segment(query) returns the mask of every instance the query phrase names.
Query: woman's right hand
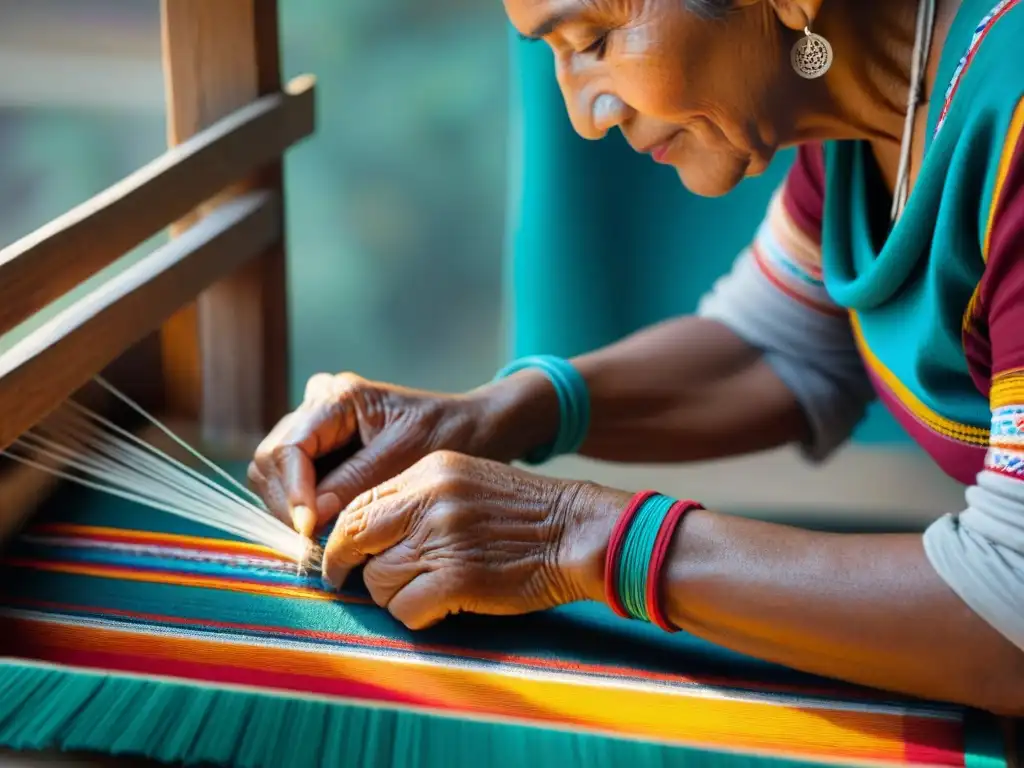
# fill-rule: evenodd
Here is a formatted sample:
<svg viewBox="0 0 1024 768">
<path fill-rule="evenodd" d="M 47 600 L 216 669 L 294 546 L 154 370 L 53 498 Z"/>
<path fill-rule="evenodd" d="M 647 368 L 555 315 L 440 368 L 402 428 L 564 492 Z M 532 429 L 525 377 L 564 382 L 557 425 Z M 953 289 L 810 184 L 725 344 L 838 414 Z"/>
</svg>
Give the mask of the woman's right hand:
<svg viewBox="0 0 1024 768">
<path fill-rule="evenodd" d="M 281 420 L 260 445 L 248 470 L 249 481 L 275 515 L 292 525 L 303 535 L 311 536 L 362 493 L 398 475 L 429 454 L 442 450 L 509 462 L 542 441 L 551 424 L 557 424 L 557 409 L 552 420 L 550 412 L 554 391 L 534 374 L 518 375 L 465 395 L 444 395 L 369 381 L 348 372 L 339 375 L 319 374 L 309 380 L 301 406 Z M 324 477 L 318 479 L 313 462 L 358 440 L 355 453 Z M 518 418 L 523 404 L 534 418 Z"/>
</svg>

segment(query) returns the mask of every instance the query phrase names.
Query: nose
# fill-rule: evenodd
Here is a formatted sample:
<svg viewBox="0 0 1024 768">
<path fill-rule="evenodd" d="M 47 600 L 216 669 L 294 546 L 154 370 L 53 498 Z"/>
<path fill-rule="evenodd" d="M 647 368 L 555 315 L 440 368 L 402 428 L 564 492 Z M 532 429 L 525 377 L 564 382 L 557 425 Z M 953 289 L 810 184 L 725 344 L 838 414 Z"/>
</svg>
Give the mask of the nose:
<svg viewBox="0 0 1024 768">
<path fill-rule="evenodd" d="M 625 122 L 628 116 L 629 110 L 626 104 L 616 95 L 609 93 L 601 93 L 591 102 L 591 119 L 594 129 L 602 138 L 609 131 Z"/>
<path fill-rule="evenodd" d="M 608 132 L 628 121 L 632 113 L 631 108 L 611 90 L 608 83 L 596 72 L 573 71 L 572 64 L 565 62 L 559 68 L 558 79 L 569 117 L 574 129 L 582 138 L 590 140 L 599 140 L 605 137 Z"/>
</svg>

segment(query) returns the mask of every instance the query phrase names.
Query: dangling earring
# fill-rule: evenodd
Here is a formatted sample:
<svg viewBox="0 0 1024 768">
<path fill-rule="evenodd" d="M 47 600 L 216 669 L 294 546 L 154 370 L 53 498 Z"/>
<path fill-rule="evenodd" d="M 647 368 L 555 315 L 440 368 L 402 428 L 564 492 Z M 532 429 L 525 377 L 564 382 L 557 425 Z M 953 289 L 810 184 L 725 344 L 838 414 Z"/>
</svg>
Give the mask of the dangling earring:
<svg viewBox="0 0 1024 768">
<path fill-rule="evenodd" d="M 833 60 L 833 52 L 830 43 L 822 36 L 812 32 L 807 25 L 804 29 L 804 36 L 793 45 L 791 52 L 791 64 L 796 73 L 806 79 L 815 79 L 824 75 L 831 67 Z"/>
</svg>

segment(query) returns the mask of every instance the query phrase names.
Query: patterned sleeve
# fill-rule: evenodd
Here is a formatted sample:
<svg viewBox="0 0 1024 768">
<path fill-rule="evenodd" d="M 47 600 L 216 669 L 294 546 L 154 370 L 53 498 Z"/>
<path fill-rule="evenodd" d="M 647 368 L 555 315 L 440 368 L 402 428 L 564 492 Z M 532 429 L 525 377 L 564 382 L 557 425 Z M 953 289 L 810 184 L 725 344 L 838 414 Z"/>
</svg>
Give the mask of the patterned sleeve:
<svg viewBox="0 0 1024 768">
<path fill-rule="evenodd" d="M 763 353 L 774 371 L 799 400 L 811 426 L 812 435 L 804 453 L 813 460 L 822 460 L 847 439 L 875 395 L 852 336 L 848 314 L 830 299 L 821 276 L 821 233 L 824 197 L 824 159 L 821 145 L 802 147 L 786 180 L 771 201 L 768 213 L 749 248 L 740 255 L 730 273 L 717 282 L 698 308 L 699 315 L 722 323 Z"/>
<path fill-rule="evenodd" d="M 991 361 L 988 381 L 980 382 L 988 385 L 991 414 L 990 444 L 984 468 L 967 494 L 967 510 L 938 520 L 926 533 L 925 544 L 931 563 L 950 587 L 981 617 L 1024 650 L 1024 101 L 1013 119 L 999 167 L 983 250 L 985 261 L 984 275 L 968 310 L 964 336 L 966 351 L 977 367 Z"/>
</svg>

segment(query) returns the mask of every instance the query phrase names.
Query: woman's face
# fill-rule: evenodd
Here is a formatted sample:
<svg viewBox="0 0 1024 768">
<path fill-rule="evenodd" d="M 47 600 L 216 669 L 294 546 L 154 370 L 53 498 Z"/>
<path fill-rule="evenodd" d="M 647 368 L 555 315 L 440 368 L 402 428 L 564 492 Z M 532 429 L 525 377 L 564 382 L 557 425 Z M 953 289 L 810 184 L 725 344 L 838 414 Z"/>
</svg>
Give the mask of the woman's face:
<svg viewBox="0 0 1024 768">
<path fill-rule="evenodd" d="M 792 86 L 795 76 L 789 68 L 783 27 L 769 0 L 736 0 L 730 12 L 718 19 L 707 19 L 687 9 L 685 0 L 503 0 L 510 20 L 522 35 L 544 39 L 555 52 L 557 76 L 574 129 L 583 137 L 598 139 L 617 126 L 634 149 L 675 168 L 684 184 L 695 193 L 710 196 L 725 194 L 746 176 L 762 173 L 780 145 L 792 131 Z"/>
</svg>

